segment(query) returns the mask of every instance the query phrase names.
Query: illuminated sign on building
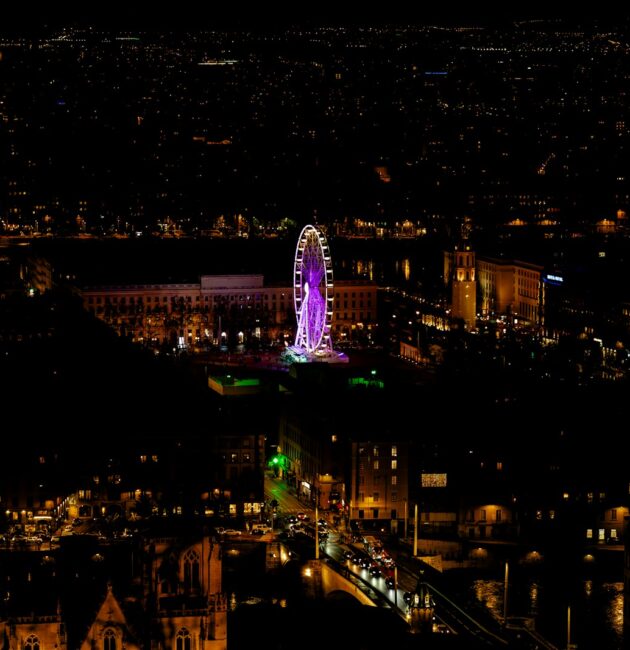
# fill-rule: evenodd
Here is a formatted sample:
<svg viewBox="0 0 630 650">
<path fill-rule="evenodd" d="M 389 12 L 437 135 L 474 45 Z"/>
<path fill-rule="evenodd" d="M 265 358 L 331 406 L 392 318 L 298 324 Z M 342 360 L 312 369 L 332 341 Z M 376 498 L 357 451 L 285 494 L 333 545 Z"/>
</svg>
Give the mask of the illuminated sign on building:
<svg viewBox="0 0 630 650">
<path fill-rule="evenodd" d="M 447 486 L 447 473 L 421 473 L 421 485 L 424 489 L 426 487 L 437 488 L 442 488 Z"/>
<path fill-rule="evenodd" d="M 551 274 L 547 274 L 546 278 L 548 282 L 556 283 L 558 284 L 562 284 L 564 280 L 562 276 L 555 275 Z"/>
</svg>

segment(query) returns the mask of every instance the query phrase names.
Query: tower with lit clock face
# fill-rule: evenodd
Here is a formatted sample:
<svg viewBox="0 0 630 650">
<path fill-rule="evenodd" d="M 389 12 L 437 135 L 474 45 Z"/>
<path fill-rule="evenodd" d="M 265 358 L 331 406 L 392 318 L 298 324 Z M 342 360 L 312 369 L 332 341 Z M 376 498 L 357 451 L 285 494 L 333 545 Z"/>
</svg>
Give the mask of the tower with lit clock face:
<svg viewBox="0 0 630 650">
<path fill-rule="evenodd" d="M 462 231 L 462 239 L 453 252 L 452 265 L 452 280 L 451 315 L 453 320 L 463 321 L 466 330 L 473 330 L 476 326 L 476 271 L 475 254 L 468 239 L 469 228 L 466 223 Z"/>
</svg>

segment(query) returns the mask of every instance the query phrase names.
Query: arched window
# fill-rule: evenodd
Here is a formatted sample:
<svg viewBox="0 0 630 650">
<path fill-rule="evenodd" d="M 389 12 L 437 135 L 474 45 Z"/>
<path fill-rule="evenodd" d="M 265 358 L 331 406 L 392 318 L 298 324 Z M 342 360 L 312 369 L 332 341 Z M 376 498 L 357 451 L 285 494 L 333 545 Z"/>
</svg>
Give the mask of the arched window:
<svg viewBox="0 0 630 650">
<path fill-rule="evenodd" d="M 184 590 L 199 589 L 200 565 L 199 555 L 194 549 L 189 549 L 184 556 Z"/>
<path fill-rule="evenodd" d="M 40 650 L 40 643 L 39 639 L 36 635 L 30 634 L 32 635 L 28 636 L 24 643 L 24 650 Z"/>
<path fill-rule="evenodd" d="M 115 650 L 117 649 L 115 632 L 110 628 L 105 630 L 103 637 L 103 650 Z"/>
<path fill-rule="evenodd" d="M 176 646 L 175 650 L 191 650 L 192 646 L 192 640 L 190 632 L 185 628 L 181 628 L 178 632 L 176 636 Z"/>
</svg>

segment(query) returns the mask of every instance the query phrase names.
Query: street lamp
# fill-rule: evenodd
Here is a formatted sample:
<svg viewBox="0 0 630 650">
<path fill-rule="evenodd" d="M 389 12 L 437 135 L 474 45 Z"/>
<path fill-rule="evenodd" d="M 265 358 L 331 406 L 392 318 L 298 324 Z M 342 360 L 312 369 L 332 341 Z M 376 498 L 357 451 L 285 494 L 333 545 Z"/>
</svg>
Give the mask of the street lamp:
<svg viewBox="0 0 630 650">
<path fill-rule="evenodd" d="M 415 504 L 414 509 L 414 540 L 413 553 L 413 557 L 417 557 L 418 545 L 418 504 Z"/>
<path fill-rule="evenodd" d="M 315 508 L 315 524 L 314 529 L 315 527 L 315 559 L 318 560 L 320 559 L 319 542 L 318 519 L 319 521 L 318 512 L 318 502 L 316 499 Z"/>
<path fill-rule="evenodd" d="M 407 539 L 408 527 L 408 503 L 407 499 L 404 499 L 404 539 Z"/>
<path fill-rule="evenodd" d="M 504 602 L 503 613 L 504 625 L 507 626 L 507 618 L 508 596 L 508 587 L 509 565 L 507 561 L 505 562 L 504 585 Z"/>
</svg>

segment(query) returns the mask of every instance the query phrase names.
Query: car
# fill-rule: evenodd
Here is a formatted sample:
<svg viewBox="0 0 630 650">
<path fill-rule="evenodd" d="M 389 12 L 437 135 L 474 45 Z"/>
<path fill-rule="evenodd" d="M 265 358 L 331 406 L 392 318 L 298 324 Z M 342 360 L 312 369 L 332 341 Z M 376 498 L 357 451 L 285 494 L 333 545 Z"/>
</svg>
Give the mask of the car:
<svg viewBox="0 0 630 650">
<path fill-rule="evenodd" d="M 273 531 L 270 525 L 260 523 L 254 523 L 251 527 L 251 533 L 256 534 L 263 535 Z"/>
<path fill-rule="evenodd" d="M 240 536 L 242 533 L 242 531 L 230 528 L 223 530 L 223 534 L 227 536 Z"/>
<path fill-rule="evenodd" d="M 358 563 L 361 567 L 365 569 L 369 569 L 372 565 L 372 561 L 366 556 L 360 558 Z"/>
<path fill-rule="evenodd" d="M 343 557 L 348 560 L 352 560 L 354 558 L 354 554 L 353 551 L 348 549 L 344 552 Z"/>
<path fill-rule="evenodd" d="M 394 579 L 390 576 L 385 579 L 385 581 L 386 587 L 391 590 L 395 589 L 395 583 Z"/>
<path fill-rule="evenodd" d="M 297 519 L 302 521 L 305 520 L 306 516 L 307 515 L 303 512 L 298 512 L 297 515 Z"/>
<path fill-rule="evenodd" d="M 294 515 L 290 515 L 292 516 L 287 517 L 287 520 L 288 524 L 294 524 L 298 522 L 298 518 Z"/>
<path fill-rule="evenodd" d="M 409 605 L 413 602 L 415 594 L 411 592 L 405 592 L 403 595 L 403 599 L 406 604 Z"/>
<path fill-rule="evenodd" d="M 369 571 L 372 577 L 377 578 L 378 578 L 382 577 L 382 573 L 380 568 L 378 566 L 374 565 L 375 566 L 370 567 Z"/>
</svg>

